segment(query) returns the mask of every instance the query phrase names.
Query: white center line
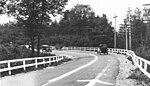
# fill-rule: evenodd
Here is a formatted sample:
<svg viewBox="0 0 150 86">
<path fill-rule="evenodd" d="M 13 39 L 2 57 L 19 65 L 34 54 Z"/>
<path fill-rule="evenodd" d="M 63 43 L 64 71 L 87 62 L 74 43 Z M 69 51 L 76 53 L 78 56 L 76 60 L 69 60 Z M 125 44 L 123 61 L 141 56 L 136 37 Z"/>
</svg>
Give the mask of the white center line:
<svg viewBox="0 0 150 86">
<path fill-rule="evenodd" d="M 94 56 L 95 57 L 94 60 L 93 60 L 87 64 L 80 67 L 71 71 L 66 73 L 62 75 L 57 77 L 50 80 L 45 84 L 41 86 L 46 86 L 51 83 L 57 81 L 70 75 L 82 69 L 91 65 L 98 60 L 98 57 L 96 55 L 90 54 L 79 53 L 71 52 L 67 52 L 69 53 L 80 54 Z"/>
<path fill-rule="evenodd" d="M 99 80 L 99 79 L 107 70 L 110 65 L 107 65 L 105 69 L 101 70 L 103 71 L 101 72 L 97 75 L 95 79 L 91 80 L 86 86 L 94 86 L 97 82 L 106 84 L 110 84 L 111 86 L 111 83 L 103 82 Z"/>
<path fill-rule="evenodd" d="M 99 79 L 106 71 L 110 65 L 107 65 L 105 69 L 101 70 L 103 71 L 97 75 L 95 79 Z"/>
<path fill-rule="evenodd" d="M 100 83 L 110 85 L 115 85 L 113 83 L 103 82 L 105 81 L 100 81 L 99 79 L 103 74 L 104 76 L 104 74 L 108 69 L 110 66 L 110 64 L 106 66 L 102 71 L 102 72 L 99 73 L 94 79 L 84 80 L 78 80 L 76 81 L 83 82 L 90 82 L 85 86 L 93 86 L 97 83 Z"/>
</svg>

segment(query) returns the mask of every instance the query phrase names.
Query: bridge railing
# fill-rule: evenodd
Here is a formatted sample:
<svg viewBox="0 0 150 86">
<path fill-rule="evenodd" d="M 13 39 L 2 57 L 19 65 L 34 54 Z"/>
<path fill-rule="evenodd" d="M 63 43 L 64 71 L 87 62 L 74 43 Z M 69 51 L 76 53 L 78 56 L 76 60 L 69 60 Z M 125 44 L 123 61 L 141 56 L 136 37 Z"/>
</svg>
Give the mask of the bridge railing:
<svg viewBox="0 0 150 86">
<path fill-rule="evenodd" d="M 108 52 L 110 53 L 114 53 L 126 55 L 131 57 L 134 63 L 146 76 L 150 78 L 150 61 L 144 59 L 136 55 L 135 54 L 134 52 L 130 50 L 120 49 L 108 48 Z M 100 48 L 96 47 L 65 47 L 62 49 L 67 50 L 76 50 L 91 51 L 96 51 Z"/>
<path fill-rule="evenodd" d="M 35 68 L 38 68 L 38 65 L 42 65 L 43 63 L 43 65 L 47 64 L 51 65 L 53 63 L 57 63 L 63 60 L 65 56 L 61 55 L 59 56 L 52 56 L 42 57 L 30 58 L 20 59 L 8 60 L 4 61 L 0 61 L 0 74 L 2 72 L 9 71 L 10 76 L 12 73 L 11 71 L 17 69 L 23 68 L 25 71 L 27 67 L 35 66 Z"/>
</svg>

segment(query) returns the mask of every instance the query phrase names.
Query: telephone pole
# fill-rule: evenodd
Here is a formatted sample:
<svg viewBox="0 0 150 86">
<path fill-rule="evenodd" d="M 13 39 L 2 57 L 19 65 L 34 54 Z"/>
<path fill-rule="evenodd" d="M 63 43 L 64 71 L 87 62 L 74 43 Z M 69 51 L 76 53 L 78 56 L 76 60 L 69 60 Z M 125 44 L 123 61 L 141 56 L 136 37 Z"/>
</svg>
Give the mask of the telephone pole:
<svg viewBox="0 0 150 86">
<path fill-rule="evenodd" d="M 129 13 L 133 10 L 130 9 L 130 6 L 128 12 L 127 10 L 128 14 L 128 25 L 127 26 L 129 30 L 129 49 L 130 51 L 132 47 L 131 34 L 131 13 Z"/>
<path fill-rule="evenodd" d="M 148 44 L 148 40 L 150 35 L 149 36 L 150 32 L 150 27 L 149 29 L 150 25 L 150 11 L 149 13 L 150 7 L 148 10 L 148 6 L 150 6 L 150 4 L 143 4 L 144 8 L 144 12 L 143 16 L 144 20 L 143 20 L 146 24 L 147 25 L 146 34 L 146 46 Z"/>
<path fill-rule="evenodd" d="M 126 43 L 126 50 L 128 50 L 128 32 L 127 28 L 125 24 L 121 24 L 119 25 L 123 25 L 121 26 L 125 29 L 125 33 Z"/>
<path fill-rule="evenodd" d="M 115 13 L 115 16 L 112 18 L 115 18 L 115 22 L 114 35 L 114 48 L 116 48 L 116 19 L 118 16 L 117 17 Z"/>
</svg>

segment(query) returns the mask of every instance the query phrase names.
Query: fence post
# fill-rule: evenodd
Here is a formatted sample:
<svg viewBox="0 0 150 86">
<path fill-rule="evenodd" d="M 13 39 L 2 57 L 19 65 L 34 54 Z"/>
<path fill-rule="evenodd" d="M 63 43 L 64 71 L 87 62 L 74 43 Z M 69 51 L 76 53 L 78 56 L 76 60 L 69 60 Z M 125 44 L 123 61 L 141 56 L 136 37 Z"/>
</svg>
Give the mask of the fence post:
<svg viewBox="0 0 150 86">
<path fill-rule="evenodd" d="M 138 62 L 137 57 L 135 57 L 135 61 L 137 65 Z"/>
<path fill-rule="evenodd" d="M 94 47 L 94 51 L 95 53 L 95 49 Z"/>
<path fill-rule="evenodd" d="M 84 46 L 83 51 L 85 51 L 86 50 Z"/>
<path fill-rule="evenodd" d="M 81 52 L 83 49 L 81 46 L 80 48 Z"/>
<path fill-rule="evenodd" d="M 59 60 L 59 56 L 57 56 L 56 59 L 56 64 L 58 64 Z"/>
<path fill-rule="evenodd" d="M 139 58 L 140 62 L 140 67 L 142 67 L 142 62 Z"/>
<path fill-rule="evenodd" d="M 35 67 L 38 68 L 37 62 L 38 63 L 36 58 L 35 60 Z"/>
<path fill-rule="evenodd" d="M 23 66 L 24 72 L 26 69 L 26 65 L 25 67 L 26 63 L 25 65 L 25 60 L 23 60 Z"/>
<path fill-rule="evenodd" d="M 46 66 L 46 63 L 44 62 L 46 62 L 44 57 L 43 60 L 44 66 Z"/>
<path fill-rule="evenodd" d="M 9 75 L 11 75 L 11 69 L 10 62 L 8 62 L 8 63 Z"/>
<path fill-rule="evenodd" d="M 49 65 L 51 65 L 51 57 L 49 57 Z"/>
<path fill-rule="evenodd" d="M 144 70 L 147 71 L 147 64 L 148 63 L 144 62 Z"/>
</svg>

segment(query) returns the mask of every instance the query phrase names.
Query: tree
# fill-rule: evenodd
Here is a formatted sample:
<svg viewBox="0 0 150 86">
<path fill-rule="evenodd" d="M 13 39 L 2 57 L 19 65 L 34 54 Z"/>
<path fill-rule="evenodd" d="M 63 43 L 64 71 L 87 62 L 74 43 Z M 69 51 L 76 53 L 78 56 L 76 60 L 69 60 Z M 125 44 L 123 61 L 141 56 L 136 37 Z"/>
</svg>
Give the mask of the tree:
<svg viewBox="0 0 150 86">
<path fill-rule="evenodd" d="M 11 3 L 7 4 L 8 10 L 8 14 L 15 16 L 15 18 L 19 21 L 17 22 L 21 24 L 19 25 L 22 25 L 25 29 L 26 34 L 31 40 L 32 48 L 32 52 L 34 56 L 34 42 L 36 37 L 38 38 L 37 41 L 38 39 L 37 47 L 38 51 L 37 53 L 39 56 L 40 46 L 40 38 L 43 30 L 41 29 L 46 25 L 50 23 L 51 21 L 50 15 L 56 16 L 54 15 L 59 14 L 61 14 L 63 9 L 66 4 L 68 0 L 9 0 L 9 2 Z"/>
<path fill-rule="evenodd" d="M 0 25 L 0 41 L 2 45 L 9 44 L 11 42 L 14 44 L 21 44 L 22 45 L 26 40 L 25 36 L 24 35 L 22 30 L 24 30 L 22 28 L 17 26 L 17 25 L 12 22 L 10 22 L 3 25 Z"/>
<path fill-rule="evenodd" d="M 143 16 L 144 24 L 145 22 L 147 27 L 146 32 L 146 43 L 150 48 L 150 7 L 147 7 L 150 5 L 145 5 Z"/>
<path fill-rule="evenodd" d="M 0 3 L 0 14 L 4 14 L 5 12 L 5 7 L 6 1 L 5 0 L 1 0 Z"/>
<path fill-rule="evenodd" d="M 131 27 L 132 41 L 132 49 L 135 50 L 137 50 L 135 49 L 141 46 L 144 46 L 146 41 L 145 42 L 146 38 L 146 23 L 145 25 L 142 19 L 142 14 L 141 16 L 142 12 L 139 8 L 136 8 L 134 11 L 134 13 L 131 17 Z M 122 41 L 118 41 L 123 43 L 119 43 L 122 44 L 123 44 L 124 41 L 125 44 L 125 40 L 120 39 L 122 38 L 120 37 L 126 37 L 122 35 L 125 35 L 121 33 L 123 32 L 120 32 L 119 32 L 120 40 Z M 123 31 L 123 29 L 127 28 L 127 24 L 128 18 L 125 18 L 124 20 L 125 28 L 121 28 L 121 30 L 120 31 Z M 121 47 L 123 47 L 122 45 Z M 128 32 L 128 29 L 127 30 Z"/>
<path fill-rule="evenodd" d="M 68 10 L 65 11 L 63 17 L 60 21 L 58 25 L 59 27 L 59 35 L 66 35 L 67 33 L 67 37 L 69 35 L 67 38 L 71 40 L 70 45 L 75 46 L 75 45 L 86 46 L 98 46 L 100 42 L 101 43 L 106 43 L 111 47 L 113 46 L 112 41 L 113 43 L 113 28 L 110 23 L 109 23 L 106 15 L 104 14 L 103 13 L 102 17 L 98 16 L 95 16 L 95 14 L 92 9 L 89 5 L 77 4 L 72 9 Z M 84 40 L 88 40 L 88 42 L 88 44 L 84 42 L 87 42 L 87 41 Z M 76 36 L 77 37 L 72 37 L 72 36 Z"/>
<path fill-rule="evenodd" d="M 79 28 L 83 27 L 88 26 L 89 18 L 94 15 L 94 13 L 92 9 L 89 5 L 78 4 L 74 6 L 70 11 L 68 10 L 67 9 L 64 13 L 64 17 L 62 21 L 67 22 L 65 23 L 69 23 L 70 21 L 70 25 L 73 26 L 77 26 L 77 28 Z"/>
</svg>

